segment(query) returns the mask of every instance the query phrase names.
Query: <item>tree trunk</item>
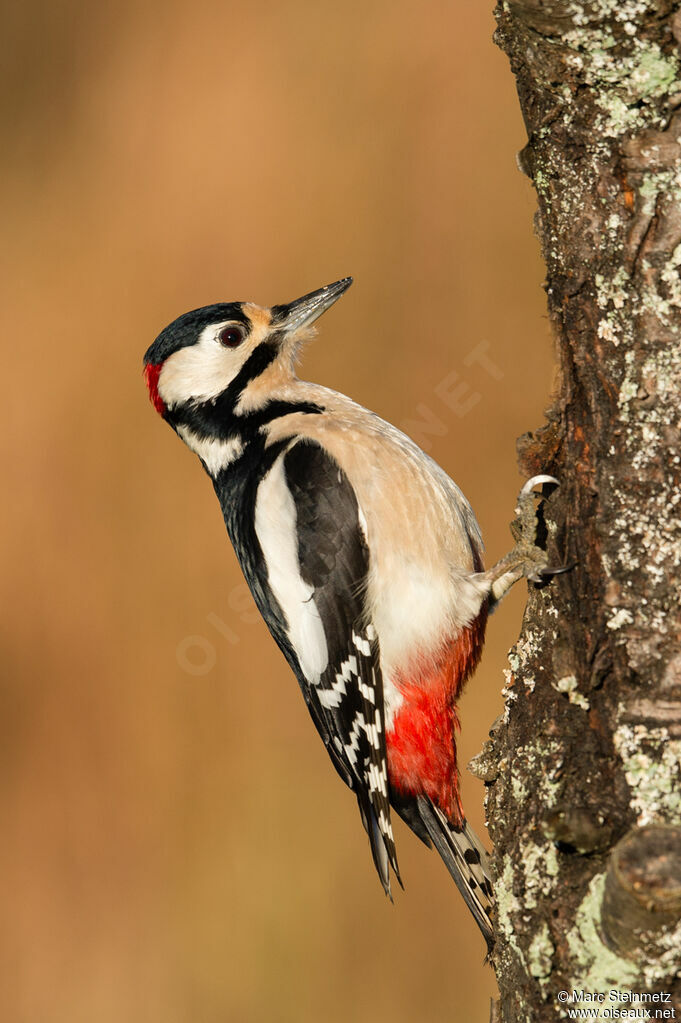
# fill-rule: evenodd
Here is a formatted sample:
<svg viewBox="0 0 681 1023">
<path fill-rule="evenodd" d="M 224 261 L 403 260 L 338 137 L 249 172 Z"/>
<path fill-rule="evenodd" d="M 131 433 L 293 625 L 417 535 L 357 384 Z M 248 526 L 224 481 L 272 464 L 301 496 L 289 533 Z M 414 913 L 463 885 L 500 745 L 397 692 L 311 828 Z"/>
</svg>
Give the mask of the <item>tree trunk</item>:
<svg viewBox="0 0 681 1023">
<path fill-rule="evenodd" d="M 681 37 L 681 4 L 656 0 L 508 0 L 497 7 L 497 41 L 510 59 L 530 140 L 518 159 L 538 192 L 537 228 L 547 266 L 547 295 L 557 343 L 559 377 L 547 424 L 519 442 L 522 473 L 551 472 L 562 484 L 541 506 L 553 563 L 575 562 L 574 570 L 531 592 L 520 638 L 511 655 L 505 714 L 472 769 L 488 783 L 488 813 L 495 854 L 498 941 L 492 957 L 502 996 L 493 1013 L 504 1023 L 566 1019 L 570 1008 L 600 1008 L 604 1019 L 637 1005 L 609 992 L 642 992 L 652 1018 L 681 1018 L 681 993 L 681 83 L 678 41 Z M 584 993 L 575 1007 L 559 992 Z"/>
</svg>

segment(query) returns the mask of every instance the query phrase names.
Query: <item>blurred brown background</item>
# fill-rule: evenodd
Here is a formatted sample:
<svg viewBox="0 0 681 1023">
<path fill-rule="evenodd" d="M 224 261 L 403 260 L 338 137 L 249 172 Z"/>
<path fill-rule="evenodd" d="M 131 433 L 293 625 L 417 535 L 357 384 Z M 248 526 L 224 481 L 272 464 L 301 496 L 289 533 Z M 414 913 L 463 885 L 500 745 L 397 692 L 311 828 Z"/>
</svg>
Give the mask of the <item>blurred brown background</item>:
<svg viewBox="0 0 681 1023">
<path fill-rule="evenodd" d="M 141 375 L 142 352 L 167 322 L 188 308 L 219 300 L 285 301 L 350 273 L 356 285 L 322 322 L 302 374 L 346 392 L 417 435 L 464 489 L 478 512 L 491 562 L 505 552 L 516 491 L 515 437 L 538 424 L 550 384 L 551 358 L 530 187 L 514 165 L 525 138 L 507 60 L 492 46 L 492 4 L 390 0 L 337 4 L 193 1 L 102 4 L 43 0 L 5 10 L 3 356 L 2 695 L 0 887 L 2 910 L 0 1017 L 3 1021 L 342 1023 L 486 1020 L 493 983 L 481 940 L 442 864 L 398 823 L 398 851 L 407 889 L 392 906 L 381 894 L 355 804 L 327 762 L 291 674 L 245 596 L 212 489 L 196 461 L 149 407 Z M 463 702 L 462 764 L 478 751 L 500 707 L 505 653 L 517 633 L 524 600 L 520 587 L 490 623 L 486 657 Z M 482 785 L 467 775 L 463 787 L 469 818 L 483 833 Z"/>
</svg>

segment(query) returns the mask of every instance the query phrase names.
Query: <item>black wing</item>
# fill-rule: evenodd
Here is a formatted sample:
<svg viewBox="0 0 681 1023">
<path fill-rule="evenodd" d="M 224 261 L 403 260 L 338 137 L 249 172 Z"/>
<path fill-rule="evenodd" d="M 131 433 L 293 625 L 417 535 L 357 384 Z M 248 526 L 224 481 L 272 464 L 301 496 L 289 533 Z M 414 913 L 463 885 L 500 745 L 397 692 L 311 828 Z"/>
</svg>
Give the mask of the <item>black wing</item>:
<svg viewBox="0 0 681 1023">
<path fill-rule="evenodd" d="M 285 479 L 295 504 L 301 578 L 314 590 L 312 594 L 324 629 L 328 652 L 328 665 L 315 685 L 299 676 L 312 716 L 337 768 L 357 796 L 362 818 L 370 840 L 374 861 L 385 890 L 390 893 L 389 866 L 399 876 L 390 817 L 382 681 L 378 642 L 372 625 L 365 620 L 364 599 L 369 567 L 369 553 L 362 529 L 356 497 L 348 479 L 333 458 L 317 443 L 300 439 L 284 456 Z"/>
</svg>

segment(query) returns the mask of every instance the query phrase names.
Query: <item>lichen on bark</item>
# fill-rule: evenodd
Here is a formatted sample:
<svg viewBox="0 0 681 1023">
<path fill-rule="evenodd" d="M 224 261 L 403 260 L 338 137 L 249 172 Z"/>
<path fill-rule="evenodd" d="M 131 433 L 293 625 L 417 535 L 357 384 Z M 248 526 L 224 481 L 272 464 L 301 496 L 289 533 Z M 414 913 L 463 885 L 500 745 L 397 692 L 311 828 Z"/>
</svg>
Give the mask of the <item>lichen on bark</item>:
<svg viewBox="0 0 681 1023">
<path fill-rule="evenodd" d="M 616 844 L 631 832 L 645 839 L 648 826 L 681 824 L 681 200 L 681 4 L 662 0 L 592 0 L 507 0 L 497 6 L 497 41 L 510 58 L 529 139 L 518 160 L 534 183 L 538 202 L 536 226 L 547 267 L 546 293 L 556 341 L 559 378 L 545 425 L 519 442 L 520 468 L 528 475 L 546 471 L 560 478 L 561 486 L 542 506 L 552 558 L 575 563 L 573 571 L 530 593 L 521 638 L 511 654 L 505 711 L 475 769 L 488 785 L 487 810 L 495 850 L 498 939 L 493 958 L 501 991 L 500 1012 L 504 1022 L 567 1019 L 560 989 L 668 991 L 681 1012 L 680 955 L 672 915 L 642 952 L 612 948 L 600 921 L 606 875 Z"/>
</svg>

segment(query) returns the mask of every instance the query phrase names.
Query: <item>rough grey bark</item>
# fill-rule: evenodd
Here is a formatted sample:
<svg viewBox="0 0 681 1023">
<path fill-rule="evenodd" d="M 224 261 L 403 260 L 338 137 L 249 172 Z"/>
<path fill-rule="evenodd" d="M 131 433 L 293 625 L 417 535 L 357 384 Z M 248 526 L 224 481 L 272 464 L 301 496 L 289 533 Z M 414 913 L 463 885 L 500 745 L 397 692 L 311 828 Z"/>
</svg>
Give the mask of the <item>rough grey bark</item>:
<svg viewBox="0 0 681 1023">
<path fill-rule="evenodd" d="M 554 562 L 575 561 L 577 568 L 530 595 L 521 636 L 511 655 L 505 714 L 473 769 L 488 782 L 488 814 L 495 851 L 498 942 L 492 957 L 501 992 L 495 1011 L 503 1023 L 565 1019 L 570 1005 L 557 1000 L 560 990 L 607 994 L 610 990 L 670 993 L 670 1002 L 646 1003 L 651 1013 L 674 1007 L 681 1014 L 681 546 L 681 4 L 656 0 L 508 0 L 497 7 L 497 42 L 510 58 L 529 137 L 519 163 L 535 184 L 538 200 L 537 229 L 546 262 L 548 303 L 557 343 L 559 378 L 546 425 L 519 443 L 523 473 L 552 472 L 563 484 L 542 506 Z M 601 1008 L 632 1009 L 632 1003 L 606 1003 Z"/>
</svg>

